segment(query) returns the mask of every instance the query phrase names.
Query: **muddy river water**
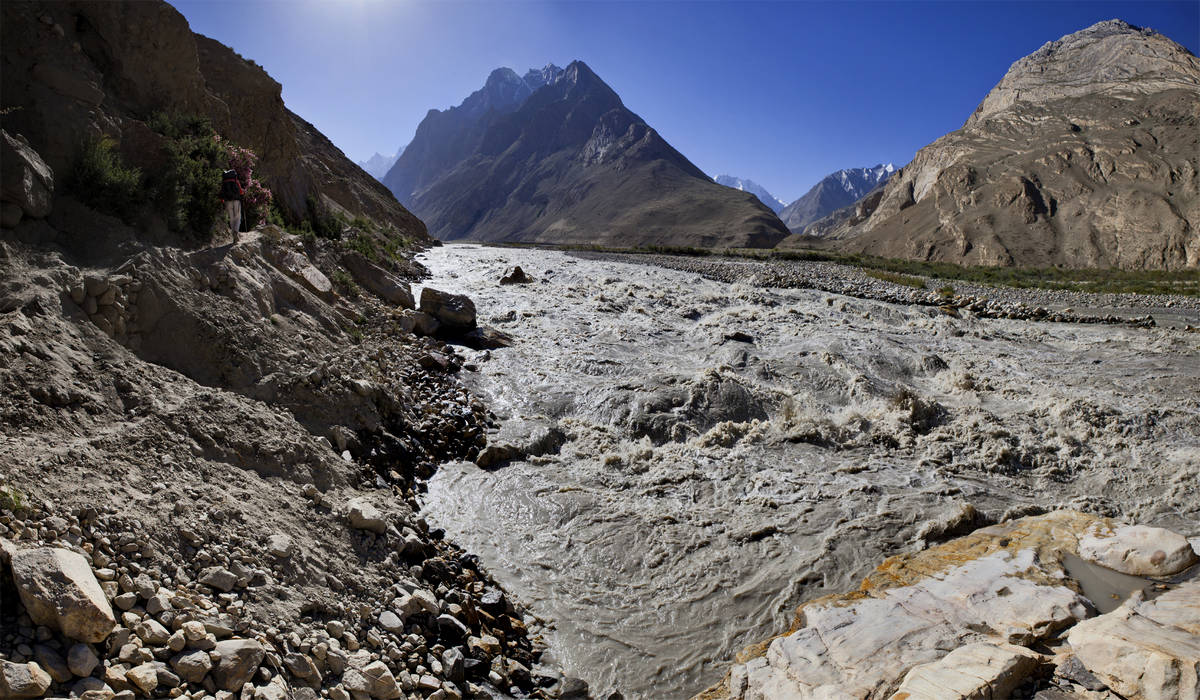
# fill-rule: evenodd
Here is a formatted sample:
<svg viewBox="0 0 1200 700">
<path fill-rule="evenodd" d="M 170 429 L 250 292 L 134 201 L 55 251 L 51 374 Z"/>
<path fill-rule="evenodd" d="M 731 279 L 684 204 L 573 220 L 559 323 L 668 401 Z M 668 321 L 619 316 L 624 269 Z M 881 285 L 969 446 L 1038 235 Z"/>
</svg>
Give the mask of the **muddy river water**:
<svg viewBox="0 0 1200 700">
<path fill-rule="evenodd" d="M 558 252 L 449 245 L 423 255 L 434 288 L 471 295 L 483 322 L 513 336 L 512 348 L 461 352 L 476 369 L 462 376 L 497 416 L 493 444 L 507 444 L 525 455 L 486 470 L 469 463 L 444 464 L 429 486 L 423 514 L 452 540 L 480 557 L 497 579 L 551 625 L 551 651 L 568 673 L 588 681 L 596 695 L 618 689 L 628 698 L 687 698 L 720 678 L 738 649 L 785 629 L 798 602 L 851 587 L 886 556 L 915 549 L 987 520 L 1061 505 L 1200 534 L 1200 335 L 1180 331 L 955 318 L 935 308 L 902 306 L 806 290 L 781 290 L 715 282 L 690 274 L 637 264 L 575 258 Z M 497 280 L 515 263 L 535 279 L 532 284 L 501 286 Z"/>
</svg>

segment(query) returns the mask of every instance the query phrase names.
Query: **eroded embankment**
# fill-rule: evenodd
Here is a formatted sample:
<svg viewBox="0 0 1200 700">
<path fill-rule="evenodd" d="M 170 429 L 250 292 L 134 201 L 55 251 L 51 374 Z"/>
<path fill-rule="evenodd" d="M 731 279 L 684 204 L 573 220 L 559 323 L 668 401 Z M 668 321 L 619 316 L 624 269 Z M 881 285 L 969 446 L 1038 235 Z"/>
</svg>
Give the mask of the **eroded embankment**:
<svg viewBox="0 0 1200 700">
<path fill-rule="evenodd" d="M 515 337 L 514 347 L 465 356 L 466 382 L 498 416 L 489 459 L 508 460 L 491 472 L 468 463 L 444 464 L 432 481 L 423 513 L 491 567 L 504 583 L 557 624 L 552 646 L 570 673 L 636 698 L 684 698 L 719 679 L 736 650 L 787 628 L 798 602 L 848 589 L 887 555 L 919 548 L 996 519 L 1062 506 L 1193 532 L 1200 521 L 1200 498 L 1191 486 L 1200 475 L 1200 401 L 1189 388 L 1200 382 L 1196 335 L 1168 329 L 978 318 L 969 308 L 951 315 L 934 306 L 902 305 L 815 291 L 720 283 L 693 273 L 537 251 L 448 246 L 424 256 L 435 286 L 473 295 L 486 321 Z M 498 280 L 515 263 L 536 279 L 531 285 L 498 285 Z"/>
</svg>

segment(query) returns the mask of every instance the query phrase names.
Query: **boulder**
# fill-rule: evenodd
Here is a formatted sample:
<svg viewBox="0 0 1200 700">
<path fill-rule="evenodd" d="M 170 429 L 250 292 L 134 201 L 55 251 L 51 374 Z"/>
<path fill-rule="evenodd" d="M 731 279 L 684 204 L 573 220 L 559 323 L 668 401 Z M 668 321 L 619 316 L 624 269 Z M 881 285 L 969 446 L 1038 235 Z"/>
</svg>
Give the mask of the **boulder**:
<svg viewBox="0 0 1200 700">
<path fill-rule="evenodd" d="M 158 686 L 158 672 L 155 664 L 151 662 L 147 662 L 130 669 L 125 674 L 125 678 L 132 684 L 141 690 L 145 696 L 150 696 Z"/>
<path fill-rule="evenodd" d="M 1020 646 L 981 642 L 966 645 L 952 651 L 940 660 L 914 667 L 905 676 L 894 697 L 906 700 L 978 700 L 1007 697 L 1035 671 L 1041 662 L 1041 655 Z"/>
<path fill-rule="evenodd" d="M 1185 537 L 1166 529 L 1139 525 L 1121 525 L 1113 529 L 1095 527 L 1079 541 L 1079 556 L 1085 559 L 1122 573 L 1138 576 L 1171 576 L 1200 561 L 1199 557 Z"/>
<path fill-rule="evenodd" d="M 3 659 L 0 663 L 0 697 L 7 698 L 31 698 L 44 696 L 51 683 L 51 677 L 36 663 L 14 663 Z"/>
<path fill-rule="evenodd" d="M 370 261 L 364 256 L 356 252 L 347 252 L 342 258 L 343 264 L 358 284 L 390 303 L 409 309 L 415 308 L 415 301 L 409 284 Z"/>
<path fill-rule="evenodd" d="M 422 290 L 420 304 L 420 311 L 427 313 L 437 319 L 446 330 L 460 333 L 469 331 L 477 327 L 476 311 L 473 301 L 465 295 L 453 294 L 426 287 Z"/>
<path fill-rule="evenodd" d="M 30 617 L 35 623 L 57 629 L 70 639 L 91 643 L 100 642 L 107 638 L 116 624 L 112 608 L 86 560 L 80 554 L 59 548 L 20 549 L 12 554 L 11 561 L 14 582 Z"/>
<path fill-rule="evenodd" d="M 212 667 L 211 658 L 207 652 L 201 651 L 192 651 L 192 652 L 180 654 L 172 658 L 170 662 L 172 667 L 183 680 L 192 683 L 201 683 Z"/>
<path fill-rule="evenodd" d="M 237 693 L 252 678 L 265 654 L 263 646 L 255 640 L 243 639 L 231 639 L 217 642 L 214 649 L 220 654 L 220 659 L 212 670 L 213 679 L 219 689 Z"/>
<path fill-rule="evenodd" d="M 217 566 L 212 566 L 201 571 L 198 581 L 203 584 L 224 592 L 229 592 L 234 588 L 238 579 L 237 575 L 223 567 Z"/>
<path fill-rule="evenodd" d="M 462 342 L 467 346 L 477 350 L 492 349 L 512 346 L 512 336 L 491 327 L 481 326 L 462 335 Z"/>
<path fill-rule="evenodd" d="M 1115 611 L 1081 622 L 1071 629 L 1067 639 L 1078 660 L 1112 690 L 1131 700 L 1171 700 L 1200 698 L 1200 581 L 1192 580 L 1149 601 L 1144 600 L 1140 592 L 1136 593 Z"/>
<path fill-rule="evenodd" d="M 501 285 L 524 284 L 532 283 L 534 280 L 526 274 L 520 266 L 515 266 L 508 268 L 499 281 Z"/>
<path fill-rule="evenodd" d="M 83 677 L 90 676 L 92 672 L 99 663 L 99 659 L 89 644 L 74 644 L 68 652 L 67 659 L 68 668 L 73 674 Z"/>
<path fill-rule="evenodd" d="M 52 170 L 22 136 L 0 130 L 0 200 L 17 206 L 24 215 L 33 218 L 45 218 L 51 211 L 54 183 Z"/>
<path fill-rule="evenodd" d="M 390 670 L 380 661 L 374 661 L 359 669 L 350 669 L 343 675 L 342 682 L 345 688 L 352 693 L 364 693 L 378 700 L 392 700 L 401 697 L 403 693 Z"/>
<path fill-rule="evenodd" d="M 381 534 L 386 531 L 386 522 L 381 512 L 365 498 L 354 498 L 348 504 L 348 518 L 352 527 Z"/>
</svg>

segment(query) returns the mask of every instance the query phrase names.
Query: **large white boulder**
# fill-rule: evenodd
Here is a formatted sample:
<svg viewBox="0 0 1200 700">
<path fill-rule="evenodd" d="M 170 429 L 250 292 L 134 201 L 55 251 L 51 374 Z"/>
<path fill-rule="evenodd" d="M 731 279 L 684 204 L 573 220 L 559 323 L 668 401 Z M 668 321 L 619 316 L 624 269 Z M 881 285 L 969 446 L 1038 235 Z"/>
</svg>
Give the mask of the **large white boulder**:
<svg viewBox="0 0 1200 700">
<path fill-rule="evenodd" d="M 1138 576 L 1171 576 L 1200 561 L 1187 538 L 1177 533 L 1161 528 L 1138 525 L 1122 525 L 1112 529 L 1096 527 L 1079 540 L 1079 556 L 1085 559 L 1122 573 Z"/>
<path fill-rule="evenodd" d="M 44 547 L 33 549 L 20 549 L 12 554 L 11 561 L 14 582 L 31 619 L 37 624 L 57 629 L 73 640 L 91 643 L 101 642 L 109 636 L 116 624 L 112 608 L 91 568 L 82 555 L 65 549 Z"/>
<path fill-rule="evenodd" d="M 1070 630 L 1068 640 L 1076 656 L 1084 666 L 1117 693 L 1130 700 L 1200 700 L 1200 581 L 1193 580 L 1146 602 L 1138 592 L 1115 611 L 1081 622 Z"/>
</svg>

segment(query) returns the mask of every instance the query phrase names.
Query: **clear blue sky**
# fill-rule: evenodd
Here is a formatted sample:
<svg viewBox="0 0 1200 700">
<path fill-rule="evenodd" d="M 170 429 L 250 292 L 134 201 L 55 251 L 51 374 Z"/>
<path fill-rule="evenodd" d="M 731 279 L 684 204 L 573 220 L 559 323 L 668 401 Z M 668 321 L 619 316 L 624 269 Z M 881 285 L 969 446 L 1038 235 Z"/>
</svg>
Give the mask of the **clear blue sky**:
<svg viewBox="0 0 1200 700">
<path fill-rule="evenodd" d="M 427 110 L 457 105 L 501 65 L 518 70 L 583 59 L 652 127 L 708 174 L 727 173 L 755 180 L 788 203 L 833 170 L 890 161 L 903 166 L 919 148 L 962 124 L 1012 62 L 1052 40 L 1102 20 L 1116 18 L 1158 30 L 1196 53 L 1200 48 L 1200 2 L 988 2 L 480 2 L 403 0 L 179 0 L 172 2 L 188 19 L 194 30 L 221 41 L 263 66 L 282 86 L 287 107 L 314 124 L 355 161 L 377 152 L 391 153 L 408 142 Z"/>
</svg>

